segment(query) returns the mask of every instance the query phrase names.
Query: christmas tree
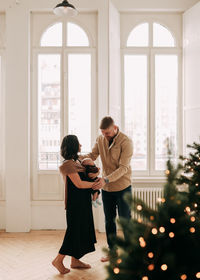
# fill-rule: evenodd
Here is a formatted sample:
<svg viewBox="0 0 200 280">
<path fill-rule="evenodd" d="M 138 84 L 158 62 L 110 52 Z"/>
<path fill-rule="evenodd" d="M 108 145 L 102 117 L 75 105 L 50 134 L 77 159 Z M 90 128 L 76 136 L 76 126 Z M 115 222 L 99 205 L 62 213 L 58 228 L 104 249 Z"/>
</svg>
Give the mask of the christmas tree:
<svg viewBox="0 0 200 280">
<path fill-rule="evenodd" d="M 183 184 L 187 186 L 188 187 L 189 203 L 191 210 L 191 211 L 195 211 L 199 216 L 200 214 L 200 144 L 194 143 L 193 144 L 193 145 L 186 146 L 192 150 L 189 154 L 187 158 L 182 156 L 179 158 L 184 161 L 183 170 L 183 174 L 178 178 L 177 182 L 182 185 Z"/>
<path fill-rule="evenodd" d="M 200 279 L 200 223 L 195 214 L 191 214 L 190 209 L 190 200 L 187 192 L 182 192 L 177 189 L 177 178 L 181 170 L 181 165 L 175 168 L 170 160 L 168 160 L 166 173 L 167 181 L 164 187 L 164 197 L 161 198 L 156 210 L 151 209 L 140 200 L 130 196 L 125 198 L 130 204 L 133 210 L 140 214 L 140 218 L 137 220 L 132 219 L 130 220 L 120 219 L 120 223 L 124 237 L 117 237 L 115 240 L 116 247 L 110 252 L 110 263 L 107 268 L 108 272 L 107 280 L 189 280 Z"/>
</svg>

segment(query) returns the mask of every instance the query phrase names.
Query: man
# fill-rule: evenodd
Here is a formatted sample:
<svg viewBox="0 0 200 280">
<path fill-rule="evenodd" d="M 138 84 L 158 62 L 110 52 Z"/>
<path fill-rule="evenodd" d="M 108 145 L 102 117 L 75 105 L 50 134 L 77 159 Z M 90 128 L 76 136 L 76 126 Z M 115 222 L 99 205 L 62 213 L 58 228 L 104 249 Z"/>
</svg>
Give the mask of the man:
<svg viewBox="0 0 200 280">
<path fill-rule="evenodd" d="M 114 120 L 110 117 L 104 117 L 101 122 L 100 127 L 102 134 L 98 137 L 94 146 L 91 153 L 85 156 L 90 158 L 95 161 L 99 155 L 101 159 L 103 168 L 103 177 L 98 179 L 94 185 L 94 189 L 99 189 L 103 188 L 102 192 L 102 196 L 105 218 L 106 231 L 107 241 L 109 248 L 111 249 L 113 245 L 110 236 L 112 234 L 116 235 L 116 211 L 118 210 L 119 217 L 130 218 L 130 209 L 126 202 L 124 201 L 123 197 L 125 193 L 131 193 L 131 168 L 130 163 L 133 153 L 133 149 L 132 140 L 127 137 L 124 133 L 120 132 L 118 127 L 115 125 Z M 108 257 L 105 257 L 100 260 L 104 262 L 109 260 Z"/>
</svg>

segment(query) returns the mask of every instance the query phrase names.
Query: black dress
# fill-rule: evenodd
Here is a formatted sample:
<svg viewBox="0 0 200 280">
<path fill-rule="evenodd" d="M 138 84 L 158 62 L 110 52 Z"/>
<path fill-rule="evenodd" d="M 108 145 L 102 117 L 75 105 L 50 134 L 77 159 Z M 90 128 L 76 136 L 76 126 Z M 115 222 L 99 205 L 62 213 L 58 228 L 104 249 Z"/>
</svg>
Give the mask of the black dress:
<svg viewBox="0 0 200 280">
<path fill-rule="evenodd" d="M 92 189 L 80 189 L 75 186 L 68 176 L 67 178 L 67 208 L 66 212 L 67 224 L 67 228 L 63 242 L 63 243 L 59 251 L 60 254 L 72 256 L 79 259 L 86 254 L 95 250 L 94 244 L 96 243 L 96 239 L 94 227 L 93 215 L 92 210 L 91 195 Z M 79 176 L 80 176 L 81 180 L 87 180 L 85 172 L 78 172 Z"/>
</svg>

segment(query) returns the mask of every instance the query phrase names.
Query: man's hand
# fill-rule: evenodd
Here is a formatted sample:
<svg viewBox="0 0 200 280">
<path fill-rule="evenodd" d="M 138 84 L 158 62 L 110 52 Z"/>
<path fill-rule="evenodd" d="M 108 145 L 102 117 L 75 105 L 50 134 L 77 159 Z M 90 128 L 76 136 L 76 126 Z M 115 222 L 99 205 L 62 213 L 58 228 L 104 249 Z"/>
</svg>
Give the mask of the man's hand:
<svg viewBox="0 0 200 280">
<path fill-rule="evenodd" d="M 99 173 L 100 175 L 100 168 L 98 168 L 99 171 L 96 173 L 88 173 L 88 177 L 92 179 L 96 179 L 94 178 L 98 177 Z"/>
<path fill-rule="evenodd" d="M 104 187 L 106 183 L 105 182 L 103 178 L 98 178 L 95 182 L 92 187 L 93 190 L 98 190 Z"/>
</svg>

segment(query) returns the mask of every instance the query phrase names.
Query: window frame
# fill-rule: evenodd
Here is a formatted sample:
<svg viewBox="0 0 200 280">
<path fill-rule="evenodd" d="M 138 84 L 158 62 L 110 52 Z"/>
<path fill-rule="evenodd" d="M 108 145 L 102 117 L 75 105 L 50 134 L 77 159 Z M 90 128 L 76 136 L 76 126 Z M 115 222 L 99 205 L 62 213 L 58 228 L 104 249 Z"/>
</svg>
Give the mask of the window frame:
<svg viewBox="0 0 200 280">
<path fill-rule="evenodd" d="M 177 156 L 183 152 L 182 144 L 183 145 L 182 141 L 183 129 L 182 127 L 183 123 L 182 118 L 183 114 L 181 109 L 183 102 L 181 92 L 182 94 L 182 49 L 179 45 L 178 39 L 175 36 L 175 35 L 168 26 L 157 19 L 153 20 L 146 19 L 146 21 L 142 20 L 133 26 L 132 30 L 128 33 L 127 40 L 128 40 L 131 31 L 140 24 L 147 22 L 149 23 L 149 46 L 145 47 L 137 47 L 121 46 L 121 63 L 122 75 L 121 102 L 122 106 L 121 113 L 122 124 L 122 128 L 125 132 L 125 101 L 125 78 L 124 59 L 125 55 L 147 55 L 147 73 L 148 71 L 147 98 L 147 170 L 141 170 L 133 171 L 133 178 L 141 179 L 147 177 L 154 178 L 164 178 L 165 174 L 164 171 L 155 170 L 155 55 L 163 54 L 168 55 L 172 54 L 177 55 L 178 61 L 178 80 L 177 103 Z M 168 29 L 172 34 L 174 38 L 175 42 L 175 47 L 153 47 L 153 23 L 157 23 L 162 25 Z M 134 144 L 134 138 L 133 141 Z"/>
<path fill-rule="evenodd" d="M 32 156 L 31 167 L 32 171 L 34 184 L 38 185 L 37 184 L 37 178 L 38 174 L 58 174 L 58 169 L 50 170 L 52 169 L 39 169 L 39 165 L 38 154 L 39 150 L 38 141 L 39 132 L 38 127 L 38 62 L 38 56 L 41 54 L 56 54 L 60 55 L 60 69 L 61 73 L 60 88 L 60 101 L 61 105 L 60 110 L 60 135 L 61 139 L 67 134 L 68 128 L 68 80 L 67 73 L 68 64 L 67 62 L 69 54 L 91 54 L 91 121 L 91 146 L 95 141 L 96 137 L 97 123 L 97 86 L 96 77 L 97 73 L 96 66 L 96 53 L 97 51 L 92 38 L 85 26 L 85 25 L 77 21 L 71 20 L 67 20 L 63 19 L 63 20 L 52 22 L 54 23 L 49 24 L 49 27 L 59 22 L 62 22 L 63 26 L 62 26 L 63 44 L 61 47 L 56 46 L 56 47 L 41 46 L 40 44 L 43 34 L 48 28 L 47 26 L 40 35 L 40 39 L 36 47 L 32 46 L 32 61 L 31 72 L 32 80 L 31 78 L 32 97 L 31 101 L 32 105 L 31 107 L 32 121 L 31 125 L 32 129 L 31 146 Z M 89 42 L 89 46 L 71 46 L 69 47 L 66 45 L 67 41 L 67 21 L 78 25 L 86 32 Z M 34 198 L 38 196 L 35 192 Z"/>
<path fill-rule="evenodd" d="M 5 48 L 1 47 L 0 48 L 0 56 L 1 60 L 0 75 L 0 123 L 1 123 L 0 127 L 2 128 L 0 132 L 0 154 L 2 155 L 0 159 L 0 201 L 4 201 L 5 199 L 5 188 L 4 179 L 5 159 L 5 149 L 2 147 L 5 147 Z"/>
</svg>

